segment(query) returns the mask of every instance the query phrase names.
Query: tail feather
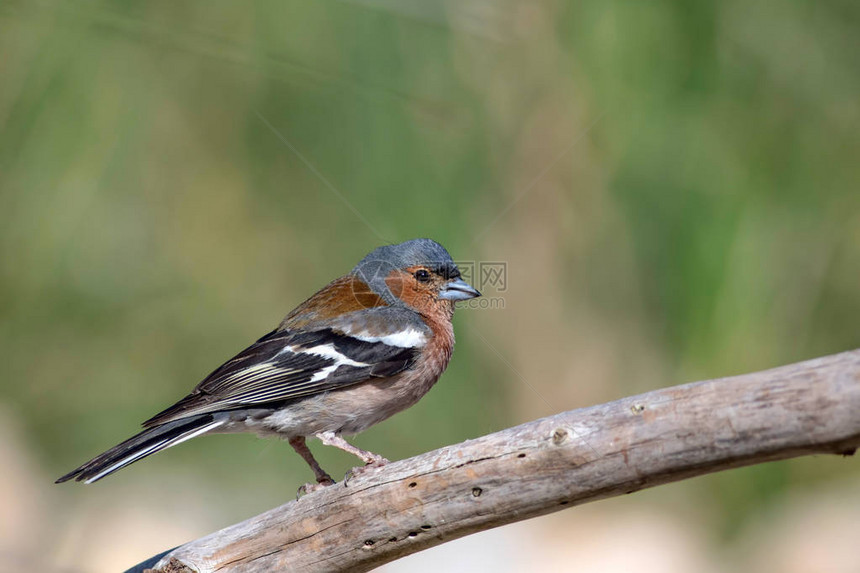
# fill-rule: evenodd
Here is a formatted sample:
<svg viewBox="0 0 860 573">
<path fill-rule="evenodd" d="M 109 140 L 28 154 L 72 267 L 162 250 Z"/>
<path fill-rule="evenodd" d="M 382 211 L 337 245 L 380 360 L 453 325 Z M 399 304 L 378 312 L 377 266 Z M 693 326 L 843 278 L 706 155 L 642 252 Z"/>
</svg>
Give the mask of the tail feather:
<svg viewBox="0 0 860 573">
<path fill-rule="evenodd" d="M 134 436 L 96 457 L 71 472 L 57 479 L 55 483 L 60 483 L 73 479 L 90 484 L 152 454 L 207 432 L 223 424 L 224 420 L 215 420 L 211 413 L 190 418 L 182 419 L 146 429 Z"/>
</svg>

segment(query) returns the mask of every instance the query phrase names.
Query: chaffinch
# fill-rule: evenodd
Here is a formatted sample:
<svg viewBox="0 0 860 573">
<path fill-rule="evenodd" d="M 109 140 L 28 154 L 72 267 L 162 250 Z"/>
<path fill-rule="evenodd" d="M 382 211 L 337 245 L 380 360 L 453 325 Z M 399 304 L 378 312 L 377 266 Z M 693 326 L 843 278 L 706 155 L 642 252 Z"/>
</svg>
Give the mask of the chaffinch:
<svg viewBox="0 0 860 573">
<path fill-rule="evenodd" d="M 365 464 L 383 465 L 387 459 L 349 444 L 342 435 L 354 435 L 416 403 L 434 385 L 449 363 L 454 343 L 452 320 L 455 301 L 481 296 L 479 292 L 462 279 L 455 263 L 443 247 L 431 239 L 417 239 L 377 248 L 361 260 L 350 273 L 335 280 L 290 312 L 277 328 L 216 369 L 185 398 L 143 423 L 144 430 L 58 479 L 57 484 L 71 479 L 92 483 L 147 456 L 202 434 L 245 432 L 286 438 L 294 449 L 312 467 L 318 487 L 335 483 L 321 467 L 306 445 L 305 438 L 315 436 L 324 443 L 358 456 Z"/>
</svg>

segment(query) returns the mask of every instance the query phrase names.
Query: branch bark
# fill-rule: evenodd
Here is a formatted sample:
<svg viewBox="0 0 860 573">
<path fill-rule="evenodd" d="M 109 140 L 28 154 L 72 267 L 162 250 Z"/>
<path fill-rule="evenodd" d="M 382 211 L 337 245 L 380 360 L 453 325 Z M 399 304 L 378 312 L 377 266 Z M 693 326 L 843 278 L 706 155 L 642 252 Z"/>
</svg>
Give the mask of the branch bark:
<svg viewBox="0 0 860 573">
<path fill-rule="evenodd" d="M 398 558 L 472 533 L 581 504 L 695 476 L 746 465 L 817 453 L 851 455 L 860 444 L 860 349 L 761 372 L 671 387 L 604 404 L 562 413 L 384 466 L 291 502 L 167 552 L 127 572 L 143 571 L 146 564 L 157 561 L 154 572 L 251 573 L 270 571 L 365 571 Z"/>
</svg>

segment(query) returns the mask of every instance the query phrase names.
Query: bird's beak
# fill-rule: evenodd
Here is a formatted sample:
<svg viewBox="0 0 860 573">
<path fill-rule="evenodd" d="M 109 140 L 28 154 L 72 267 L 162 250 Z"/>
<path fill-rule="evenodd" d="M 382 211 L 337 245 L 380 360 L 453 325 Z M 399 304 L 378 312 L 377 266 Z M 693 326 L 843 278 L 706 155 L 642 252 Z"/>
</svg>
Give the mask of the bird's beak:
<svg viewBox="0 0 860 573">
<path fill-rule="evenodd" d="M 456 301 L 465 300 L 481 296 L 481 293 L 476 289 L 460 278 L 456 278 L 448 282 L 442 289 L 439 295 L 441 299 Z"/>
</svg>

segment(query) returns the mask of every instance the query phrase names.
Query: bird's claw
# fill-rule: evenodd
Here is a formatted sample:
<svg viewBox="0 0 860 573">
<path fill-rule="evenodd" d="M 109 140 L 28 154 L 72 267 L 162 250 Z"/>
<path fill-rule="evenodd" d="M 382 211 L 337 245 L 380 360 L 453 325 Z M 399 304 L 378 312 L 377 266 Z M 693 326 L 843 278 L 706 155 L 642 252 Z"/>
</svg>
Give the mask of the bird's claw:
<svg viewBox="0 0 860 573">
<path fill-rule="evenodd" d="M 344 486 L 348 486 L 348 482 L 352 479 L 368 471 L 369 470 L 381 467 L 389 463 L 389 460 L 381 456 L 374 455 L 374 457 L 369 459 L 364 466 L 355 467 L 347 471 L 343 480 Z"/>
<path fill-rule="evenodd" d="M 306 483 L 297 489 L 296 498 L 297 501 L 305 495 L 315 492 L 335 484 L 334 480 L 330 478 L 324 479 L 316 483 Z"/>
</svg>

